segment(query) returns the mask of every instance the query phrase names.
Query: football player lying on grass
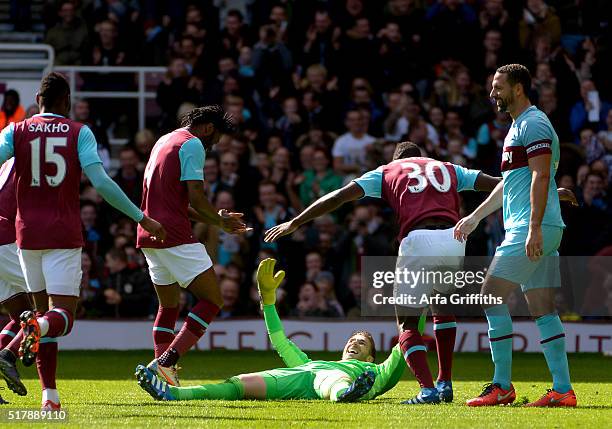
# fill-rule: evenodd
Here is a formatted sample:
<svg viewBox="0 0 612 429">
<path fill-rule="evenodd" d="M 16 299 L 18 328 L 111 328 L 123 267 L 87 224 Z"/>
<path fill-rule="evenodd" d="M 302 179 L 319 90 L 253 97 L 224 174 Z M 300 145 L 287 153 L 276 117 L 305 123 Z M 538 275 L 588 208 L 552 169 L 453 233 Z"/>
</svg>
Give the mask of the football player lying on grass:
<svg viewBox="0 0 612 429">
<path fill-rule="evenodd" d="M 395 346 L 387 359 L 381 364 L 377 365 L 373 363 L 375 356 L 375 343 L 370 333 L 363 331 L 355 332 L 348 340 L 344 348 L 341 361 L 313 361 L 285 336 L 284 330 L 275 308 L 276 292 L 285 275 L 284 271 L 274 272 L 275 260 L 267 258 L 260 263 L 257 273 L 257 280 L 267 329 L 272 345 L 288 367 L 234 376 L 221 383 L 187 387 L 176 387 L 170 386 L 153 372 L 143 365 L 137 366 L 135 374 L 140 386 L 156 400 L 202 400 L 206 399 L 229 400 L 254 399 L 261 400 L 302 399 L 322 399 L 337 402 L 347 402 L 372 399 L 384 393 L 395 386 L 400 379 L 406 366 L 399 347 Z"/>
</svg>

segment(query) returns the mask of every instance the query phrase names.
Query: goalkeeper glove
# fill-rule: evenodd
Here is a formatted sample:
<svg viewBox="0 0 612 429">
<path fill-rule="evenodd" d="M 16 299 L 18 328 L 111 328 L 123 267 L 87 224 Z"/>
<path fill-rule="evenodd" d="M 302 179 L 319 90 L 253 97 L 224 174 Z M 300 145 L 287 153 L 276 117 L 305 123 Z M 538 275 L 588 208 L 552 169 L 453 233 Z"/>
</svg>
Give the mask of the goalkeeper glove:
<svg viewBox="0 0 612 429">
<path fill-rule="evenodd" d="M 285 276 L 285 271 L 281 270 L 274 274 L 274 269 L 276 260 L 271 258 L 266 258 L 260 262 L 257 272 L 257 280 L 259 292 L 262 300 L 263 305 L 274 305 L 276 301 L 276 289 L 279 287 Z"/>
</svg>

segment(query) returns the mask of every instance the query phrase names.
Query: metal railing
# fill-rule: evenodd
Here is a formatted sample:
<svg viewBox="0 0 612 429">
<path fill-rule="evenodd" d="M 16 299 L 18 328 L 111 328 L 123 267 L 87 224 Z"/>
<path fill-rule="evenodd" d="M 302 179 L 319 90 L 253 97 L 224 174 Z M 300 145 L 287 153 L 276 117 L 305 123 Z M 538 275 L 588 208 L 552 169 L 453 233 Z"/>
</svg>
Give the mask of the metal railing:
<svg viewBox="0 0 612 429">
<path fill-rule="evenodd" d="M 54 50 L 50 45 L 42 44 L 18 43 L 0 43 L 0 77 L 7 79 L 39 79 L 45 74 L 50 71 L 54 61 Z"/>
<path fill-rule="evenodd" d="M 70 84 L 71 92 L 73 98 L 88 98 L 129 99 L 136 99 L 138 102 L 138 128 L 141 129 L 145 128 L 146 121 L 145 102 L 149 99 L 155 99 L 156 95 L 155 91 L 147 91 L 146 84 L 147 75 L 154 74 L 164 74 L 167 68 L 161 67 L 98 66 L 56 66 L 53 69 L 66 75 Z M 124 74 L 128 73 L 133 74 L 137 77 L 136 91 L 110 91 L 106 90 L 96 91 L 83 91 L 77 88 L 77 75 L 81 73 L 106 75 L 111 74 Z"/>
</svg>

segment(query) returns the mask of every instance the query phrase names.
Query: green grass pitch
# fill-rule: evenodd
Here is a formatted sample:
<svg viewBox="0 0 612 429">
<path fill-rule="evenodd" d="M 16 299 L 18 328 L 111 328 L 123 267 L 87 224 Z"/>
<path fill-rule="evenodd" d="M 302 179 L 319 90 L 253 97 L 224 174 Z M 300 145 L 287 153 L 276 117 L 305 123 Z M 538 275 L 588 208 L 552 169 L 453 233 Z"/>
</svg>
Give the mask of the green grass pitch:
<svg viewBox="0 0 612 429">
<path fill-rule="evenodd" d="M 465 406 L 465 400 L 480 393 L 481 386 L 490 379 L 493 368 L 488 354 L 456 354 L 454 369 L 455 402 L 451 404 L 412 406 L 402 406 L 399 402 L 417 393 L 418 387 L 408 370 L 398 386 L 377 400 L 351 404 L 335 404 L 324 401 L 198 401 L 167 403 L 156 402 L 139 388 L 132 374 L 137 363 L 148 363 L 152 352 L 71 351 L 60 353 L 58 384 L 63 405 L 70 415 L 67 427 L 128 427 L 132 428 L 199 427 L 279 427 L 292 426 L 352 428 L 370 427 L 417 428 L 513 427 L 528 428 L 609 427 L 612 420 L 612 358 L 591 354 L 569 355 L 574 387 L 578 395 L 579 409 L 526 409 L 517 405 L 475 409 Z M 183 385 L 218 381 L 233 375 L 281 366 L 281 361 L 273 352 L 231 351 L 200 352 L 192 351 L 180 362 L 184 369 L 180 373 Z M 537 399 L 550 385 L 549 374 L 542 354 L 514 354 L 514 384 L 517 391 L 517 402 Z M 40 407 L 40 390 L 34 368 L 24 369 L 20 366 L 29 393 L 27 397 L 18 397 L 5 389 L 0 392 L 11 404 L 0 406 L 0 412 L 12 407 Z M 310 357 L 318 359 L 337 359 L 340 353 L 312 353 Z M 56 423 L 32 425 L 28 427 L 61 427 Z M 431 369 L 436 368 L 435 356 L 430 352 Z"/>
</svg>

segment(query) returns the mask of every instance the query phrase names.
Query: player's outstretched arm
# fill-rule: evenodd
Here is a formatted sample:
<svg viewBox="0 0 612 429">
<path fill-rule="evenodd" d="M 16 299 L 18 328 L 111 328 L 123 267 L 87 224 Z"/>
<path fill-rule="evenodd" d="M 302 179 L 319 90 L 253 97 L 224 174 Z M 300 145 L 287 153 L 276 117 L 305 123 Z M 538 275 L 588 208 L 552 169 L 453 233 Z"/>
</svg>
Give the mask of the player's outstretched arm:
<svg viewBox="0 0 612 429">
<path fill-rule="evenodd" d="M 376 382 L 371 390 L 363 399 L 370 399 L 383 394 L 394 387 L 395 387 L 401 378 L 406 368 L 406 363 L 398 343 L 392 350 L 390 354 L 385 361 L 376 366 Z"/>
<path fill-rule="evenodd" d="M 454 228 L 454 238 L 462 242 L 466 240 L 470 233 L 474 232 L 480 221 L 490 214 L 501 208 L 503 204 L 503 181 L 500 181 L 486 199 L 473 213 L 461 219 Z"/>
<path fill-rule="evenodd" d="M 475 181 L 474 186 L 474 190 L 478 191 L 482 191 L 489 192 L 493 191 L 498 184 L 502 181 L 502 177 L 497 177 L 491 176 L 481 171 L 478 175 Z"/>
<path fill-rule="evenodd" d="M 265 232 L 264 242 L 273 242 L 283 236 L 291 234 L 301 226 L 316 218 L 333 211 L 345 203 L 356 200 L 364 196 L 364 189 L 353 181 L 342 188 L 325 195 L 314 202 L 299 215 L 292 220 L 276 226 Z"/>
<path fill-rule="evenodd" d="M 146 216 L 138 207 L 133 204 L 117 184 L 109 177 L 104 169 L 97 151 L 97 143 L 95 137 L 89 127 L 83 125 L 79 132 L 77 145 L 78 151 L 79 162 L 84 172 L 98 193 L 110 204 L 115 208 L 125 214 L 133 220 L 138 223 L 156 239 L 164 241 L 166 237 L 166 231 L 160 223 Z"/>
<path fill-rule="evenodd" d="M 307 355 L 300 350 L 295 344 L 286 337 L 283 326 L 281 322 L 275 307 L 276 296 L 275 292 L 284 278 L 286 272 L 280 271 L 274 274 L 275 259 L 267 258 L 260 262 L 257 272 L 257 282 L 260 293 L 266 326 L 272 345 L 288 367 L 293 367 L 301 365 L 310 361 Z"/>
<path fill-rule="evenodd" d="M 189 215 L 191 219 L 216 226 L 231 234 L 238 234 L 246 232 L 250 230 L 242 220 L 243 213 L 235 213 L 224 210 L 216 211 L 206 196 L 204 190 L 203 182 L 199 180 L 189 180 L 186 181 L 190 206 L 189 211 Z"/>
<path fill-rule="evenodd" d="M 146 216 L 138 207 L 133 204 L 117 184 L 108 176 L 101 163 L 95 163 L 86 166 L 83 170 L 98 193 L 112 206 L 126 215 L 139 224 L 155 238 L 162 241 L 166 239 L 166 231 L 160 223 Z"/>
</svg>

